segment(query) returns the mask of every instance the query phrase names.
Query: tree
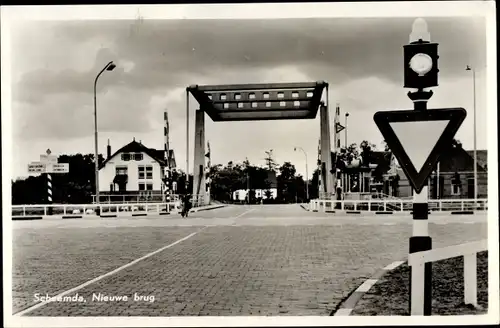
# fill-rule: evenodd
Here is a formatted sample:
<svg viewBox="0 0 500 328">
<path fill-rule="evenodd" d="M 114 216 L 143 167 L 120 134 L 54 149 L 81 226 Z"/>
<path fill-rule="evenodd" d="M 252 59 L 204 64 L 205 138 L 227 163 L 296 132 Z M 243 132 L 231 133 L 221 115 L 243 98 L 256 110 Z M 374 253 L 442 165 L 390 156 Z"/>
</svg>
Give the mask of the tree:
<svg viewBox="0 0 500 328">
<path fill-rule="evenodd" d="M 282 201 L 287 203 L 295 201 L 296 187 L 296 181 L 295 176 L 296 170 L 293 164 L 289 162 L 285 162 L 279 169 L 280 173 L 277 178 L 278 186 L 278 198 Z"/>
<path fill-rule="evenodd" d="M 372 157 L 372 153 L 376 150 L 376 145 L 373 144 L 368 142 L 367 140 L 363 140 L 360 144 L 359 148 L 361 149 L 361 153 L 362 163 L 363 166 L 369 166 Z"/>
<path fill-rule="evenodd" d="M 265 152 L 267 156 L 265 159 L 267 168 L 271 171 L 276 171 L 278 165 L 273 158 L 273 153 L 272 155 L 273 150 L 272 149 L 269 151 L 265 151 Z"/>
</svg>

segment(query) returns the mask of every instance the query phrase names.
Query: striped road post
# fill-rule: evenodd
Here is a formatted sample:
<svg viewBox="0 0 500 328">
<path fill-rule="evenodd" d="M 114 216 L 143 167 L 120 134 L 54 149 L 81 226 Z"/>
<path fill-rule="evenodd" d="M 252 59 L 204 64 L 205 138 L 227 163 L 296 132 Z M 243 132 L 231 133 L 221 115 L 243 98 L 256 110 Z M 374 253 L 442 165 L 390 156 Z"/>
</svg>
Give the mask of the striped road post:
<svg viewBox="0 0 500 328">
<path fill-rule="evenodd" d="M 51 174 L 47 173 L 47 189 L 48 195 L 47 199 L 48 201 L 48 205 L 52 205 L 52 179 Z M 48 207 L 47 211 L 47 215 L 52 215 L 53 210 L 52 207 Z"/>
<path fill-rule="evenodd" d="M 420 193 L 415 193 L 413 197 L 413 231 L 412 236 L 409 241 L 409 254 L 430 250 L 432 249 L 432 240 L 429 235 L 428 226 L 428 187 L 425 185 Z M 424 264 L 424 274 L 417 274 L 413 265 L 410 274 L 410 314 L 413 315 L 431 316 L 432 300 L 432 262 Z M 417 288 L 412 291 L 412 286 L 423 286 L 423 288 Z"/>
<path fill-rule="evenodd" d="M 165 200 L 167 204 L 171 199 L 171 173 L 170 160 L 169 137 L 169 127 L 168 114 L 166 110 L 164 112 L 164 157 L 165 163 L 164 172 L 165 194 Z M 166 205 L 166 211 L 169 212 L 168 205 Z"/>
</svg>

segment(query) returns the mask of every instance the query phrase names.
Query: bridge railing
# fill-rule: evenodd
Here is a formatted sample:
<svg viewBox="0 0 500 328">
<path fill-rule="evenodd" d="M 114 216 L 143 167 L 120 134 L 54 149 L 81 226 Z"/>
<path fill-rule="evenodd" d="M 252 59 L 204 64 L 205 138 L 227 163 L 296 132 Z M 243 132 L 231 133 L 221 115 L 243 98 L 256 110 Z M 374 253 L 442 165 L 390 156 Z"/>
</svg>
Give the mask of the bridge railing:
<svg viewBox="0 0 500 328">
<path fill-rule="evenodd" d="M 102 214 L 145 213 L 159 213 L 164 211 L 171 212 L 177 212 L 179 209 L 179 202 L 170 202 L 168 203 L 144 203 L 98 204 L 59 204 L 43 205 L 39 204 L 27 205 L 12 205 L 12 217 L 35 216 L 58 215 L 95 215 L 98 208 L 101 215 Z"/>
<path fill-rule="evenodd" d="M 317 199 L 309 201 L 309 209 L 313 211 L 322 212 L 337 210 L 350 211 L 369 211 L 399 212 L 412 211 L 413 207 L 413 200 L 407 200 L 380 199 L 360 200 L 328 200 Z M 488 206 L 488 199 L 443 199 L 439 200 L 429 200 L 429 211 L 464 211 L 487 210 Z"/>
<path fill-rule="evenodd" d="M 487 250 L 487 239 L 475 242 L 467 243 L 459 245 L 418 252 L 410 254 L 408 258 L 408 264 L 411 268 L 412 272 L 411 277 L 411 315 L 422 315 L 424 307 L 424 287 L 425 263 L 434 262 L 451 258 L 463 256 L 464 258 L 463 272 L 464 286 L 464 303 L 477 306 L 477 253 Z"/>
</svg>

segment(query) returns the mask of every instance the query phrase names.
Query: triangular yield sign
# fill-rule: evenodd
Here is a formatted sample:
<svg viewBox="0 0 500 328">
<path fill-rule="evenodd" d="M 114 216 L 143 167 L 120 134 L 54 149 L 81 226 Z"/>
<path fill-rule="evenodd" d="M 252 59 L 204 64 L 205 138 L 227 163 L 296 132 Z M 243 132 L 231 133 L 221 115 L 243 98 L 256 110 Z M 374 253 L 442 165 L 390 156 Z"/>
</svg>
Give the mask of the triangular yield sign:
<svg viewBox="0 0 500 328">
<path fill-rule="evenodd" d="M 346 128 L 339 123 L 336 123 L 336 133 L 338 133 L 345 129 Z"/>
<path fill-rule="evenodd" d="M 440 155 L 450 146 L 455 135 L 466 116 L 466 111 L 462 108 L 446 108 L 444 109 L 389 111 L 377 112 L 374 116 L 374 120 L 382 134 L 388 146 L 400 164 L 410 183 L 417 193 L 420 193 L 423 187 L 427 184 L 427 180 L 439 160 Z"/>
</svg>

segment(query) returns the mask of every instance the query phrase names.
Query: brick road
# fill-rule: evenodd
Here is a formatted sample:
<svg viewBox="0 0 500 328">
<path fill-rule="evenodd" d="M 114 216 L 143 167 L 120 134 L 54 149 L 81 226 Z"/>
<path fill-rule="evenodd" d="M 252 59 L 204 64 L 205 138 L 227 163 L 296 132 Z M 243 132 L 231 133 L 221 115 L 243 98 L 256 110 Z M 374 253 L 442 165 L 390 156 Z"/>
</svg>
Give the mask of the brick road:
<svg viewBox="0 0 500 328">
<path fill-rule="evenodd" d="M 178 216 L 96 220 L 38 221 L 29 225 L 24 222 L 14 222 L 14 312 L 33 303 L 33 293 L 55 295 L 114 269 L 197 231 L 196 235 L 76 292 L 85 299 L 87 303 L 67 302 L 55 302 L 44 305 L 26 314 L 30 316 L 140 316 L 225 315 L 329 315 L 336 305 L 365 279 L 384 266 L 406 256 L 408 239 L 411 234 L 411 216 L 341 217 L 328 214 L 306 212 L 296 205 L 283 206 L 238 206 L 192 214 L 186 221 Z M 431 219 L 430 230 L 435 248 L 486 238 L 486 218 L 481 216 L 467 217 L 435 217 Z M 92 295 L 99 293 L 110 296 L 129 296 L 127 301 L 102 302 L 93 300 Z M 154 302 L 133 300 L 134 293 L 145 296 L 154 296 Z"/>
</svg>

